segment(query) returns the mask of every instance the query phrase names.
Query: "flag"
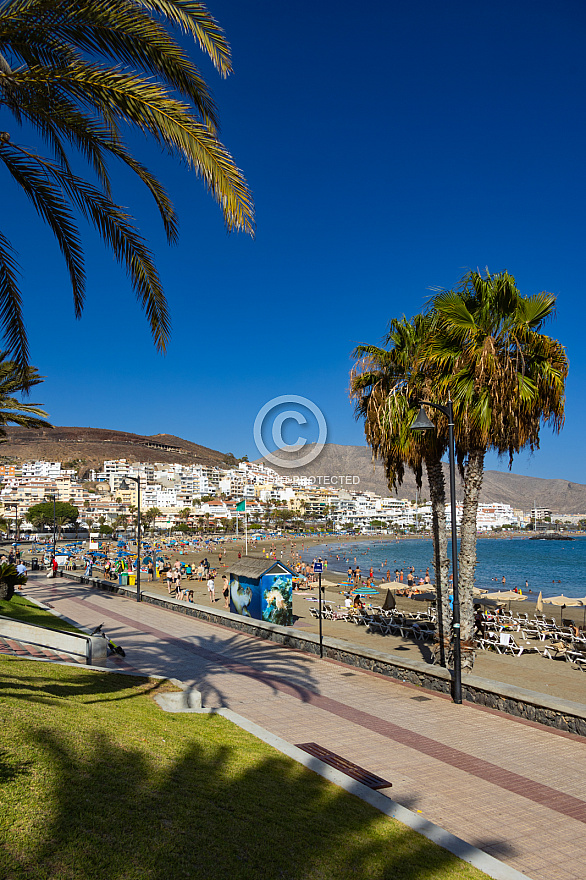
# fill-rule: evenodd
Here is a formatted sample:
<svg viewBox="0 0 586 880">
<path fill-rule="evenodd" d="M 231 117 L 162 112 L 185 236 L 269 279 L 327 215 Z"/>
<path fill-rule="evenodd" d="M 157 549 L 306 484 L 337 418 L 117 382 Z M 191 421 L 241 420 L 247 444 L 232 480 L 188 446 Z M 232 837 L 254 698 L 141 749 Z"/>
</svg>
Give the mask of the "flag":
<svg viewBox="0 0 586 880">
<path fill-rule="evenodd" d="M 247 501 L 243 500 L 236 506 L 236 510 L 237 512 L 241 512 L 246 510 L 246 502 Z"/>
</svg>

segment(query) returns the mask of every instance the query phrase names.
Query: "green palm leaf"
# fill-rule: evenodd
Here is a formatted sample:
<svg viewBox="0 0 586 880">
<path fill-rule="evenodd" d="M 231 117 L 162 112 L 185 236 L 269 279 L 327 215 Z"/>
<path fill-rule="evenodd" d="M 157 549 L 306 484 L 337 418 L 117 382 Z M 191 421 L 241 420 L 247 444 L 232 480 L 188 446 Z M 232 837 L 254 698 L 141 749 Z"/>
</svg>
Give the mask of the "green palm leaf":
<svg viewBox="0 0 586 880">
<path fill-rule="evenodd" d="M 0 3 L 0 103 L 19 126 L 31 126 L 44 141 L 53 159 L 15 145 L 12 131 L 0 133 L 1 158 L 7 170 L 54 233 L 67 265 L 73 290 L 75 312 L 78 317 L 83 309 L 84 286 L 83 257 L 76 217 L 79 211 L 93 223 L 118 259 L 125 264 L 133 286 L 150 323 L 156 346 L 163 351 L 168 343 L 170 323 L 165 299 L 151 256 L 130 215 L 112 200 L 109 163 L 113 157 L 137 175 L 153 196 L 170 243 L 177 241 L 177 222 L 171 201 L 157 177 L 129 152 L 123 137 L 131 126 L 148 135 L 197 174 L 221 208 L 227 229 L 254 234 L 254 206 L 246 181 L 225 146 L 218 139 L 217 109 L 206 82 L 180 43 L 186 34 L 196 42 L 223 77 L 231 72 L 230 50 L 223 32 L 202 3 L 185 0 L 6 0 Z M 9 348 L 23 369 L 28 357 L 16 271 L 7 238 L 3 238 L 0 256 L 0 320 Z M 97 182 L 84 181 L 73 172 L 75 153 L 86 159 Z"/>
</svg>

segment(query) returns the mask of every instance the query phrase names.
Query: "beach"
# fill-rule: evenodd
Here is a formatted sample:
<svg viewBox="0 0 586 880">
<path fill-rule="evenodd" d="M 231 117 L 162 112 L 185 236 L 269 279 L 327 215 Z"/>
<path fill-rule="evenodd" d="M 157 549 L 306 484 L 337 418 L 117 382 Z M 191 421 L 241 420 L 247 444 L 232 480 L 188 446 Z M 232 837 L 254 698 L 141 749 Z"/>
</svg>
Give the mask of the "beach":
<svg viewBox="0 0 586 880">
<path fill-rule="evenodd" d="M 586 704 L 586 673 L 564 661 L 547 659 L 534 653 L 515 656 L 497 654 L 491 651 L 477 651 L 473 675 L 494 681 L 510 684 L 543 694 L 576 702 Z M 429 660 L 430 644 L 394 636 L 367 632 L 365 627 L 342 621 L 322 620 L 323 635 L 366 646 L 407 659 Z M 215 582 L 216 608 L 223 608 L 222 587 L 222 575 L 229 573 L 231 566 L 238 561 L 238 554 L 245 555 L 244 542 L 240 540 L 218 545 L 222 550 L 222 562 L 218 564 L 219 549 L 206 552 L 210 563 L 218 568 Z M 305 632 L 318 633 L 319 623 L 310 613 L 309 608 L 317 605 L 317 588 L 293 593 L 293 608 L 294 626 Z M 268 551 L 271 546 L 276 548 L 277 559 L 289 565 L 295 561 L 291 556 L 291 537 L 257 542 L 248 548 L 250 557 L 263 558 L 262 548 Z M 339 584 L 347 578 L 342 574 L 329 570 L 324 573 L 325 600 L 335 606 L 344 606 L 343 588 Z M 205 581 L 192 580 L 188 582 L 194 594 L 194 603 L 209 607 L 210 603 Z M 190 549 L 182 553 L 165 552 L 171 562 L 178 560 L 198 564 L 203 557 L 202 552 Z M 398 610 L 421 611 L 427 607 L 426 603 L 398 595 L 396 599 Z M 298 553 L 302 547 L 309 551 L 324 544 L 324 537 L 293 539 Z M 531 619 L 535 610 L 535 601 L 510 602 L 512 612 L 526 612 Z M 143 589 L 168 595 L 166 584 L 160 580 L 152 584 L 147 582 L 143 572 Z M 547 615 L 560 619 L 560 609 L 545 605 Z M 379 596 L 372 597 L 371 604 L 382 604 L 386 593 L 384 589 Z M 348 542 L 356 542 L 355 538 L 348 537 Z M 573 610 L 568 608 L 564 615 Z M 336 544 L 341 538 L 335 537 Z"/>
<path fill-rule="evenodd" d="M 519 657 L 478 650 L 472 674 L 497 682 L 510 684 L 543 694 L 586 704 L 586 673 L 565 661 L 551 660 L 535 654 L 523 654 Z M 397 636 L 366 632 L 366 627 L 339 620 L 322 620 L 322 634 L 408 659 L 430 660 L 430 644 Z M 163 554 L 170 565 L 177 560 L 197 566 L 206 555 L 211 566 L 217 569 L 215 580 L 215 607 L 223 608 L 222 575 L 229 574 L 232 566 L 245 555 L 245 541 L 240 539 L 209 545 L 207 550 L 181 547 L 166 549 Z M 330 542 L 321 537 L 281 538 L 249 542 L 248 555 L 259 559 L 273 547 L 278 560 L 293 568 L 299 557 L 292 554 L 292 542 L 295 546 L 294 553 L 312 557 L 313 548 L 322 548 L 325 543 L 339 544 L 357 543 L 354 536 L 333 537 Z M 317 605 L 317 587 L 293 593 L 293 626 L 305 632 L 318 633 L 319 623 L 310 613 L 310 607 Z M 347 576 L 330 568 L 323 573 L 324 600 L 336 607 L 345 605 L 342 584 Z M 183 584 L 193 590 L 194 604 L 210 606 L 206 581 L 184 579 Z M 424 601 L 395 596 L 399 611 L 423 611 L 428 607 Z M 514 613 L 524 612 L 533 618 L 537 596 L 527 600 L 506 602 Z M 151 583 L 143 570 L 141 588 L 168 596 L 165 577 Z M 545 605 L 545 613 L 560 621 L 561 608 Z M 366 600 L 376 606 L 383 603 L 386 593 L 386 587 L 377 595 Z M 30 564 L 30 557 L 42 555 L 23 546 L 25 563 Z M 567 608 L 563 617 L 572 617 L 572 612 L 580 612 L 575 617 L 580 623 L 583 609 Z M 93 573 L 100 575 L 100 567 L 96 566 Z M 382 535 L 378 543 L 389 539 Z M 369 537 L 369 546 L 377 542 Z"/>
</svg>

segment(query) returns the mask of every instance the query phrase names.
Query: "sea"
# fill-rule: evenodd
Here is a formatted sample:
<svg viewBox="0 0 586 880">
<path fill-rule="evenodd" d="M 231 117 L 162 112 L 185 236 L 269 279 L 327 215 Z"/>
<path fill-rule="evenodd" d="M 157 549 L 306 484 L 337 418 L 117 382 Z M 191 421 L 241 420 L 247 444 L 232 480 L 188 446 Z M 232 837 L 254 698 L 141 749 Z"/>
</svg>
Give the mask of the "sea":
<svg viewBox="0 0 586 880">
<path fill-rule="evenodd" d="M 480 538 L 477 542 L 476 586 L 494 591 L 521 589 L 526 596 L 526 580 L 532 597 L 536 598 L 541 590 L 544 598 L 562 595 L 574 598 L 586 598 L 586 537 L 576 537 L 572 540 L 531 540 L 524 537 Z M 361 539 L 346 543 L 331 543 L 313 546 L 302 553 L 303 561 L 310 562 L 319 557 L 327 561 L 329 570 L 346 573 L 349 567 L 359 565 L 363 575 L 367 575 L 372 566 L 375 580 L 384 579 L 388 569 L 393 581 L 395 569 L 403 569 L 406 581 L 409 568 L 413 565 L 417 578 L 424 575 L 428 567 L 434 581 L 432 539 L 401 538 L 397 540 L 383 540 Z M 448 542 L 448 556 L 451 561 L 451 546 Z M 502 581 L 503 576 L 506 580 L 504 587 Z"/>
</svg>

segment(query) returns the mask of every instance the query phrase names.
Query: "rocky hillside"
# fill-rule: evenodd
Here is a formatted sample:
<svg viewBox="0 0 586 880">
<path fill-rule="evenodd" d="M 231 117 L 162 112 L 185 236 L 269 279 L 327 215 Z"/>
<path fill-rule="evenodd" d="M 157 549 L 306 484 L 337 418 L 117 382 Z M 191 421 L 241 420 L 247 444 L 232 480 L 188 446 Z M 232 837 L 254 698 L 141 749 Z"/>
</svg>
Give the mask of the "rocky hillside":
<svg viewBox="0 0 586 880">
<path fill-rule="evenodd" d="M 60 427 L 35 431 L 8 426 L 6 439 L 0 447 L 0 458 L 5 462 L 15 462 L 38 459 L 63 462 L 76 467 L 82 476 L 91 468 L 99 468 L 104 460 L 125 458 L 131 461 L 196 464 L 225 467 L 231 459 L 228 455 L 168 434 L 144 436 L 127 432 L 96 428 Z"/>
<path fill-rule="evenodd" d="M 528 511 L 534 506 L 548 508 L 557 513 L 586 513 L 586 485 L 562 480 L 552 480 L 522 476 L 507 472 L 486 471 L 481 496 L 482 502 L 501 502 Z M 366 447 L 327 444 L 317 458 L 310 464 L 301 468 L 290 468 L 278 467 L 269 461 L 265 464 L 284 474 L 295 476 L 303 475 L 315 477 L 318 485 L 320 477 L 349 476 L 354 478 L 354 489 L 372 491 L 384 496 L 392 494 L 401 498 L 415 499 L 416 484 L 412 473 L 406 473 L 403 484 L 396 493 L 389 492 L 382 466 L 378 463 L 373 466 L 370 450 Z M 430 499 L 429 488 L 425 476 L 420 497 Z M 463 496 L 462 487 L 458 478 L 457 483 L 457 496 L 460 501 Z M 296 455 L 279 452 L 279 457 L 294 460 Z M 297 455 L 305 455 L 311 447 L 305 446 Z M 448 467 L 446 463 L 445 467 L 446 483 L 448 487 Z"/>
</svg>

